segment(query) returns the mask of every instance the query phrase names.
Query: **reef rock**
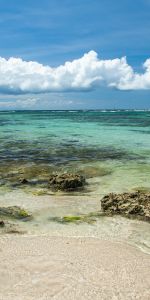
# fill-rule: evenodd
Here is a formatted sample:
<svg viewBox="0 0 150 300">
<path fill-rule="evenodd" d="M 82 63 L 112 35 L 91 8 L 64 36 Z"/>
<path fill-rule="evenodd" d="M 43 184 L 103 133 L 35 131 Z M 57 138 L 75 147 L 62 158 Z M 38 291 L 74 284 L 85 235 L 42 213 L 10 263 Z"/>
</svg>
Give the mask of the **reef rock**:
<svg viewBox="0 0 150 300">
<path fill-rule="evenodd" d="M 73 190 L 77 190 L 79 188 L 83 187 L 85 184 L 85 180 L 84 176 L 83 176 L 76 174 L 64 173 L 66 174 L 52 175 L 51 176 L 49 180 L 49 183 L 50 187 L 54 188 L 56 190 L 69 191 Z"/>
<path fill-rule="evenodd" d="M 32 215 L 26 211 L 27 210 L 21 208 L 17 206 L 11 206 L 9 207 L 0 207 L 0 216 L 3 217 L 7 217 L 15 219 L 31 219 L 32 217 Z"/>
<path fill-rule="evenodd" d="M 147 221 L 150 221 L 150 193 L 142 192 L 134 192 L 132 193 L 127 193 L 117 194 L 111 193 L 103 197 L 101 201 L 101 207 L 103 211 L 107 214 L 119 214 L 124 215 L 129 217 L 134 216 Z"/>
</svg>

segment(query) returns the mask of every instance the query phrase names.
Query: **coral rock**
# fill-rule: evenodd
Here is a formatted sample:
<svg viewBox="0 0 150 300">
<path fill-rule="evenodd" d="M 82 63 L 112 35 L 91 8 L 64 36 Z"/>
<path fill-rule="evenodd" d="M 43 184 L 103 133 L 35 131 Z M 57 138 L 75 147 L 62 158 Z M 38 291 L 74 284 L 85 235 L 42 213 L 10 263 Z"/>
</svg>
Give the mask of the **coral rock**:
<svg viewBox="0 0 150 300">
<path fill-rule="evenodd" d="M 150 221 L 150 193 L 142 192 L 136 192 L 132 193 L 127 193 L 117 194 L 111 193 L 103 197 L 101 201 L 101 205 L 103 212 L 104 212 L 108 214 L 120 214 L 128 216 L 128 217 L 135 216 L 147 221 Z"/>
<path fill-rule="evenodd" d="M 59 190 L 66 191 L 75 190 L 84 186 L 85 184 L 85 178 L 82 176 L 77 174 L 73 174 L 67 173 L 69 174 L 65 173 L 67 174 L 55 175 L 51 175 L 50 179 L 49 180 L 50 187 L 54 188 L 55 190 Z"/>
<path fill-rule="evenodd" d="M 21 208 L 17 206 L 12 206 L 8 207 L 0 207 L 0 216 L 7 217 L 15 219 L 28 219 L 32 218 L 32 215 L 27 212 L 26 210 Z"/>
</svg>

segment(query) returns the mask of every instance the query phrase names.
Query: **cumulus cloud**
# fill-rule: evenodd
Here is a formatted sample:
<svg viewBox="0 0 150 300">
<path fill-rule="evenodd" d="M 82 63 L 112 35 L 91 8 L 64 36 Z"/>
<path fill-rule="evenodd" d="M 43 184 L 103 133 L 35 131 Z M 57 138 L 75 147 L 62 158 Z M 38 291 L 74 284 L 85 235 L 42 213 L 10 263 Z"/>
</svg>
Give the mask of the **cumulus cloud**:
<svg viewBox="0 0 150 300">
<path fill-rule="evenodd" d="M 4 58 L 0 58 L 0 94 L 14 94 L 37 93 L 59 92 L 93 90 L 103 85 L 103 86 L 115 88 L 121 90 L 150 89 L 150 59 L 147 59 L 143 66 L 145 71 L 142 73 L 135 73 L 132 67 L 127 62 L 125 57 L 108 60 L 99 59 L 97 53 L 94 51 L 90 51 L 80 58 L 66 63 L 55 68 L 49 66 L 45 66 L 37 62 L 29 61 L 24 61 L 19 58 L 10 58 L 7 60 Z"/>
</svg>

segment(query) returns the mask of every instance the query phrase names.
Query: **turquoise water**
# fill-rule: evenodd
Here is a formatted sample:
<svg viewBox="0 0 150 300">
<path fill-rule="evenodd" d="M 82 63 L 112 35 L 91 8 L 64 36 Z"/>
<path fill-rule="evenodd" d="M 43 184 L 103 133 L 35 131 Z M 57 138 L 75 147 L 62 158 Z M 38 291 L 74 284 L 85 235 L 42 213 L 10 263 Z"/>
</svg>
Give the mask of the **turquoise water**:
<svg viewBox="0 0 150 300">
<path fill-rule="evenodd" d="M 142 188 L 149 188 L 150 172 L 150 111 L 9 111 L 0 111 L 0 170 L 1 186 L 17 187 L 17 182 L 20 177 L 26 177 L 39 183 L 39 180 L 45 180 L 50 173 L 54 172 L 71 171 L 83 173 L 89 180 L 90 185 L 89 190 L 97 191 L 99 181 L 101 184 L 101 190 L 116 191 L 133 189 L 137 187 Z"/>
<path fill-rule="evenodd" d="M 133 244 L 148 252 L 150 248 L 149 231 L 149 224 L 135 220 L 131 220 L 120 217 L 104 217 L 97 220 L 93 225 L 88 224 L 72 225 L 63 225 L 51 221 L 51 217 L 58 217 L 72 214 L 75 215 L 86 213 L 100 211 L 100 198 L 104 195 L 110 192 L 118 192 L 131 191 L 139 189 L 144 190 L 150 190 L 150 111 L 143 111 L 56 111 L 6 111 L 0 113 L 0 206 L 18 205 L 30 211 L 33 215 L 33 220 L 29 222 L 14 222 L 18 230 L 22 230 L 30 234 L 49 234 L 52 236 L 84 236 L 125 241 Z M 48 181 L 49 175 L 55 172 L 77 172 L 85 175 L 88 184 L 83 191 L 65 194 L 51 191 L 48 185 Z M 30 184 L 24 185 L 20 185 L 20 178 L 27 178 Z"/>
</svg>

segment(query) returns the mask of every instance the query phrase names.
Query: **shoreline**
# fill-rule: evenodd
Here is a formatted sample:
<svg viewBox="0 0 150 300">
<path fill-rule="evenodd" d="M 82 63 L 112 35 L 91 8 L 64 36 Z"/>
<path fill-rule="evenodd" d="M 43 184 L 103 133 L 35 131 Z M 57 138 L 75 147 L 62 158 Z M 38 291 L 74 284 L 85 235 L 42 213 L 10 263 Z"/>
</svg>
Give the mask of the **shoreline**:
<svg viewBox="0 0 150 300">
<path fill-rule="evenodd" d="M 148 253 L 150 250 L 150 240 L 149 235 L 150 223 L 133 218 L 126 218 L 120 215 L 108 216 L 103 215 L 97 216 L 97 214 L 100 210 L 100 200 L 97 196 L 93 197 L 88 195 L 84 196 L 68 196 L 64 195 L 58 196 L 38 196 L 14 192 L 16 193 L 8 193 L 3 196 L 0 196 L 0 207 L 18 206 L 33 216 L 34 217 L 26 221 L 6 218 L 5 226 L 1 229 L 1 237 L 7 234 L 11 235 L 17 233 L 20 237 L 26 235 L 32 236 L 33 235 L 45 235 L 55 237 L 84 237 L 90 238 L 90 237 L 113 241 L 119 241 L 135 245 L 143 251 Z M 63 222 L 63 218 L 68 218 L 66 216 L 81 217 L 81 222 L 79 221 Z M 88 216 L 94 216 L 86 220 L 82 219 L 83 215 Z M 1 216 L 1 220 L 5 222 L 5 218 Z"/>
</svg>

